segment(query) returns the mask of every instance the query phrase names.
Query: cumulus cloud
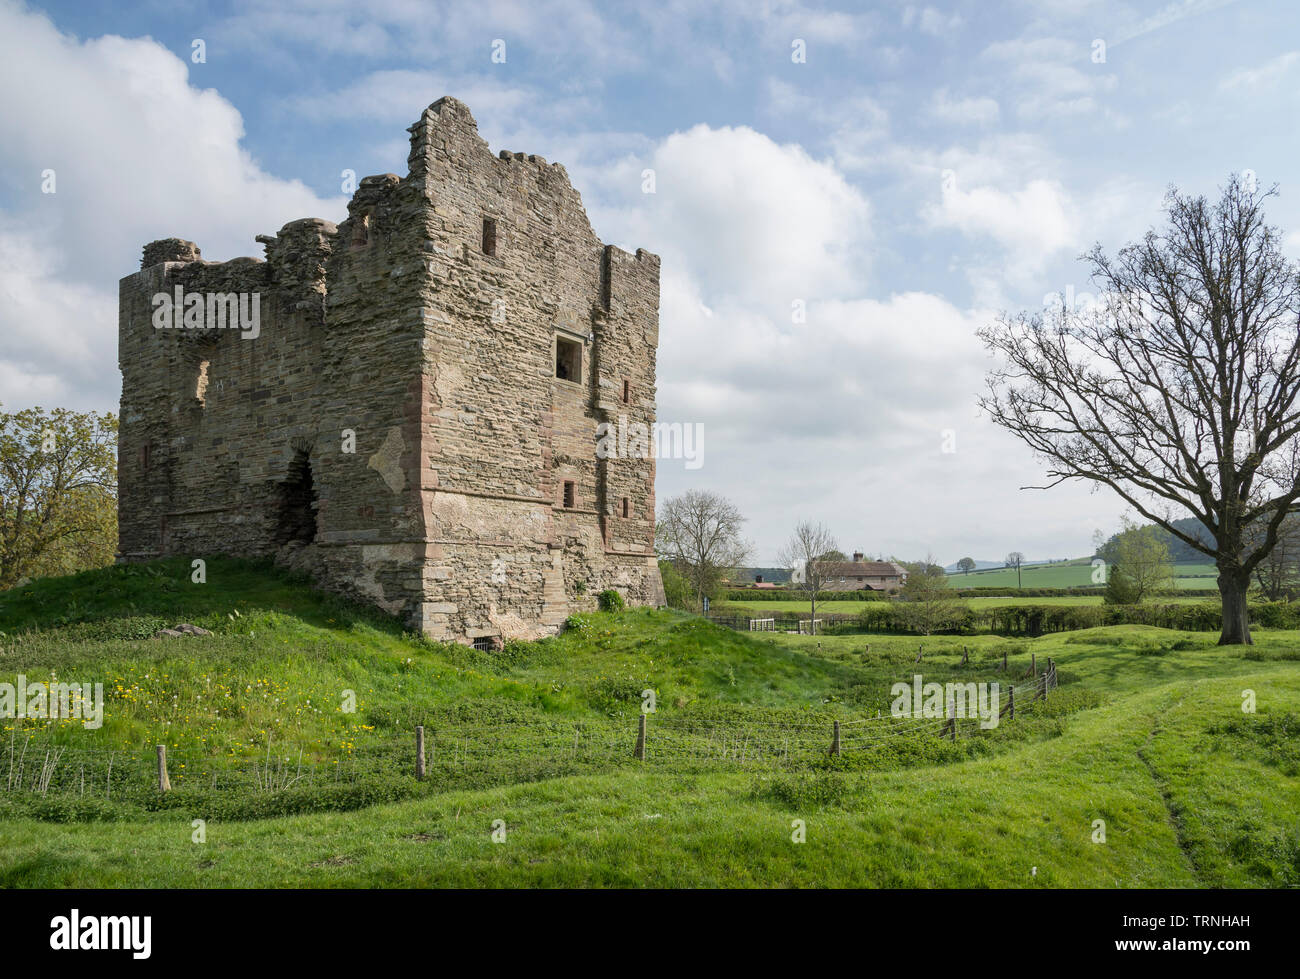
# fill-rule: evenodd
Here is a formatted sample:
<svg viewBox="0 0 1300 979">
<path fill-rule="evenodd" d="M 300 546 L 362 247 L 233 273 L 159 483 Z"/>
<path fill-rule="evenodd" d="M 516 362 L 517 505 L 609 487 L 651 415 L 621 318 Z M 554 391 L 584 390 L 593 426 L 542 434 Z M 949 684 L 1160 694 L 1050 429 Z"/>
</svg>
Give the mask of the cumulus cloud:
<svg viewBox="0 0 1300 979">
<path fill-rule="evenodd" d="M 752 128 L 698 126 L 662 139 L 648 159 L 623 161 L 600 178 L 606 198 L 623 198 L 624 204 L 604 213 L 596 206 L 593 221 L 597 227 L 617 227 L 622 242 L 661 253 L 669 269 L 688 270 L 705 304 L 722 297 L 743 294 L 759 306 L 789 310 L 794 299 L 807 301 L 842 295 L 862 286 L 866 278 L 871 209 L 867 200 L 832 164 L 814 159 L 797 145 L 780 145 Z M 644 168 L 655 171 L 655 194 L 640 194 L 640 174 Z"/>
<path fill-rule="evenodd" d="M 771 561 L 795 520 L 806 518 L 831 522 L 845 546 L 910 555 L 957 547 L 978 551 L 977 541 L 998 532 L 1037 552 L 1019 525 L 1025 512 L 983 505 L 992 496 L 1042 514 L 1081 494 L 1021 500 L 1016 489 L 1039 478 L 1032 463 L 976 415 L 975 402 L 987 364 L 975 331 L 992 317 L 989 310 L 960 308 L 941 296 L 919 291 L 893 293 L 873 282 L 868 272 L 872 205 L 834 165 L 750 129 L 698 127 L 671 135 L 603 175 L 591 174 L 597 189 L 587 197 L 596 229 L 628 247 L 643 246 L 663 256 L 657 403 L 660 421 L 702 423 L 706 434 L 703 468 L 688 471 L 682 461 L 660 461 L 657 492 L 661 499 L 695 486 L 711 488 L 732 497 L 748 516 L 761 562 Z M 997 235 L 1018 248 L 1055 244 L 1060 232 L 1044 232 L 1036 243 L 1014 241 L 1009 226 L 1051 198 L 1037 185 L 1006 195 L 1019 215 L 990 217 Z M 952 202 L 952 219 L 978 229 L 977 208 L 996 210 L 981 193 Z M 626 199 L 643 167 L 656 169 L 658 193 Z M 968 509 L 936 506 L 958 486 Z M 1077 503 L 1079 514 L 1106 511 L 1107 503 Z M 795 296 L 804 301 L 796 317 L 790 303 Z M 970 525 L 975 511 L 982 512 L 980 527 Z M 949 435 L 958 452 L 943 451 Z"/>
<path fill-rule="evenodd" d="M 968 235 L 987 237 L 1001 246 L 1010 260 L 1023 268 L 1039 270 L 1045 261 L 1078 241 L 1080 225 L 1067 193 L 1059 183 L 1042 179 L 1032 180 L 1019 189 L 1008 191 L 981 185 L 964 190 L 954 175 L 952 181 L 942 186 L 940 203 L 927 206 L 922 213 L 930 224 L 937 227 L 952 227 Z"/>
<path fill-rule="evenodd" d="M 10 407 L 37 400 L 111 409 L 121 387 L 115 365 L 117 279 L 138 268 L 141 246 L 151 240 L 172 236 L 196 239 L 209 260 L 262 253 L 253 237 L 301 216 L 343 217 L 343 200 L 322 200 L 298 181 L 279 179 L 262 170 L 244 146 L 240 112 L 214 91 L 191 85 L 186 62 L 152 40 L 110 36 L 83 41 L 60 32 L 43 16 L 5 3 L 0 6 L 0 31 L 7 39 L 7 55 L 0 62 L 0 86 L 23 97 L 7 99 L 0 113 L 0 171 L 7 179 L 7 203 L 0 217 L 0 292 L 9 300 L 0 307 L 0 377 L 6 380 L 3 398 Z M 42 193 L 42 173 L 53 170 L 55 193 Z"/>
</svg>

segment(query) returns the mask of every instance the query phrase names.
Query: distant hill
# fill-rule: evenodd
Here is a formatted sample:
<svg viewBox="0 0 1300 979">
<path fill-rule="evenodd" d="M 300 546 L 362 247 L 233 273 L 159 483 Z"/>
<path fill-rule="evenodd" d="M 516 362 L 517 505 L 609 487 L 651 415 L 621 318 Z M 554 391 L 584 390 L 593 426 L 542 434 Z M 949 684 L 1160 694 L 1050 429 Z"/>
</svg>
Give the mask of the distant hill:
<svg viewBox="0 0 1300 979">
<path fill-rule="evenodd" d="M 1157 526 L 1156 531 L 1166 542 L 1169 548 L 1172 561 L 1176 563 L 1198 563 L 1212 560 L 1204 554 L 1174 536 L 1163 528 Z M 1180 531 L 1207 543 L 1212 543 L 1213 539 L 1208 529 L 1196 518 L 1190 517 L 1172 522 Z"/>
<path fill-rule="evenodd" d="M 975 559 L 976 570 L 983 570 L 1002 567 L 1005 562 Z M 944 567 L 945 572 L 950 574 L 957 573 L 961 571 L 956 561 L 951 564 Z"/>
<path fill-rule="evenodd" d="M 994 561 L 975 559 L 976 566 L 975 571 L 985 571 L 1006 568 L 1005 561 Z M 1077 559 L 1049 559 L 1045 560 L 1026 561 L 1022 564 L 1022 568 L 1065 563 L 1070 560 L 1079 560 Z M 944 571 L 948 574 L 963 574 L 956 561 L 951 564 L 944 567 Z"/>
</svg>

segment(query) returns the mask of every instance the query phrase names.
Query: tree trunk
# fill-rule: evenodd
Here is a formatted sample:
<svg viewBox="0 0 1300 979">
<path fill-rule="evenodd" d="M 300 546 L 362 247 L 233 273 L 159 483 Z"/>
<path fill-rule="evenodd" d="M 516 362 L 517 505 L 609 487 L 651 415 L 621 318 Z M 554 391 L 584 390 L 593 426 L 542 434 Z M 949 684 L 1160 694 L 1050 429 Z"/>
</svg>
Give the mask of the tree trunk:
<svg viewBox="0 0 1300 979">
<path fill-rule="evenodd" d="M 1252 644 L 1248 621 L 1247 594 L 1249 578 L 1221 570 L 1218 581 L 1222 602 L 1222 628 L 1219 645 L 1227 645 Z"/>
</svg>

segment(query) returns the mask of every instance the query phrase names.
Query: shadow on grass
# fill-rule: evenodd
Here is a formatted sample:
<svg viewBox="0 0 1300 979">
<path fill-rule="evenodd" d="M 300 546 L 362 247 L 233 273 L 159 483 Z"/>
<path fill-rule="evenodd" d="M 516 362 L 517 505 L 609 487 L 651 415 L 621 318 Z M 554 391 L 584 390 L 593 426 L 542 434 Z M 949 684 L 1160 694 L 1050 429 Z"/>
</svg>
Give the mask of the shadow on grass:
<svg viewBox="0 0 1300 979">
<path fill-rule="evenodd" d="M 249 560 L 217 555 L 204 557 L 206 582 L 194 583 L 190 558 L 172 558 L 137 564 L 116 565 L 63 577 L 41 579 L 0 594 L 0 632 L 11 636 L 124 618 L 164 619 L 170 624 L 265 609 L 294 615 L 307 623 L 327 630 L 347 630 L 360 623 L 399 638 L 405 632 L 400 621 L 373 608 L 313 589 L 308 576 L 278 568 L 269 560 Z"/>
</svg>

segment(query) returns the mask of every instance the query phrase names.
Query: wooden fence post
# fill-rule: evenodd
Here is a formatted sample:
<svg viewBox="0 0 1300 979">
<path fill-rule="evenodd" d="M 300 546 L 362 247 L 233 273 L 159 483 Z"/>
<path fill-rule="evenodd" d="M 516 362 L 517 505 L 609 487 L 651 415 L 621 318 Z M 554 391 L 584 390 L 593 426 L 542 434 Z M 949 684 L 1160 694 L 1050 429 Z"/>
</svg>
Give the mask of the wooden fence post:
<svg viewBox="0 0 1300 979">
<path fill-rule="evenodd" d="M 963 649 L 963 654 L 960 666 L 961 665 L 967 665 L 968 661 L 968 648 L 964 644 Z"/>
<path fill-rule="evenodd" d="M 1036 666 L 1036 653 L 1031 653 L 1031 665 L 1027 674 L 1029 677 L 1036 677 L 1037 673 Z"/>
<path fill-rule="evenodd" d="M 920 663 L 922 659 L 922 646 L 918 644 L 918 650 L 916 658 L 915 663 Z"/>
<path fill-rule="evenodd" d="M 957 739 L 957 723 L 955 699 L 949 702 L 948 708 L 949 720 L 949 724 L 951 740 L 955 742 Z"/>
<path fill-rule="evenodd" d="M 171 791 L 171 787 L 167 771 L 166 754 L 166 745 L 157 745 L 158 777 L 159 790 L 163 792 Z"/>
<path fill-rule="evenodd" d="M 1014 684 L 1008 688 L 1008 714 L 1009 718 L 1014 719 L 1015 714 L 1014 697 Z"/>
<path fill-rule="evenodd" d="M 841 743 L 840 738 L 840 721 L 836 719 L 833 723 L 833 738 L 830 750 L 830 754 L 839 756 Z"/>
<path fill-rule="evenodd" d="M 1008 670 L 1007 655 L 1006 650 L 1004 648 L 1004 653 L 1002 659 L 1001 671 L 1005 672 Z"/>
<path fill-rule="evenodd" d="M 416 746 L 416 778 L 422 780 L 426 777 L 426 766 L 425 745 L 424 726 L 416 726 L 415 732 Z"/>
<path fill-rule="evenodd" d="M 637 759 L 644 761 L 646 756 L 647 724 L 647 716 L 644 712 L 639 715 L 638 731 L 634 755 Z"/>
</svg>

